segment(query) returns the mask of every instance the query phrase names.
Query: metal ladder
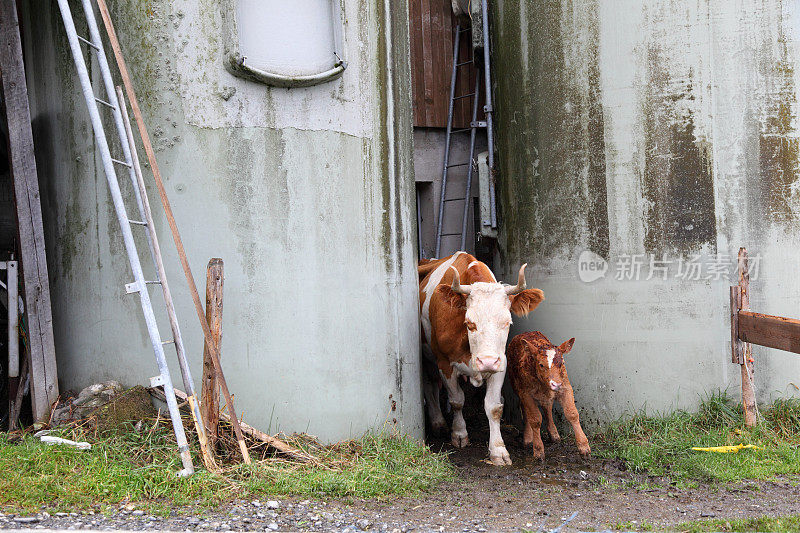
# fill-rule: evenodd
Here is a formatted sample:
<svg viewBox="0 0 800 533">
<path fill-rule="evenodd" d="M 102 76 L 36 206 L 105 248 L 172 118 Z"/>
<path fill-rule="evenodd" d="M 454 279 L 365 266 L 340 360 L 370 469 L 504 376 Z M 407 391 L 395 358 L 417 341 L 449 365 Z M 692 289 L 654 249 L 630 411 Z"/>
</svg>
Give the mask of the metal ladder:
<svg viewBox="0 0 800 533">
<path fill-rule="evenodd" d="M 145 321 L 159 371 L 159 375 L 151 379 L 151 386 L 163 386 L 183 468 L 177 475 L 187 476 L 195 472 L 163 347 L 167 344 L 174 344 L 204 458 L 207 459 L 208 446 L 192 379 L 187 362 L 182 339 L 160 252 L 159 245 L 131 130 L 121 91 L 115 90 L 91 0 L 81 0 L 89 32 L 89 39 L 78 36 L 67 0 L 57 0 L 93 128 L 96 144 L 100 154 L 117 218 L 120 226 L 134 281 L 125 286 L 127 294 L 138 293 Z M 162 341 L 148 289 L 152 283 L 161 286 L 173 336 L 172 340 Z M 145 227 L 148 244 L 157 275 L 153 282 L 145 279 L 131 226 Z M 115 166 L 126 167 L 132 184 L 139 215 L 139 220 L 129 219 L 117 177 Z M 112 156 L 97 104 L 110 109 L 123 154 L 121 160 Z M 103 81 L 106 99 L 96 96 L 91 82 L 81 44 L 85 45 L 95 53 Z"/>
<path fill-rule="evenodd" d="M 461 235 L 459 250 L 464 250 L 466 246 L 467 227 L 473 171 L 475 166 L 475 141 L 478 128 L 486 128 L 489 157 L 489 166 L 492 176 L 494 166 L 491 91 L 488 24 L 486 0 L 482 0 L 482 13 L 484 56 L 483 78 L 485 83 L 485 100 L 484 111 L 486 115 L 486 121 L 478 121 L 477 119 L 481 72 L 476 73 L 475 87 L 472 93 L 456 96 L 455 91 L 460 67 L 474 63 L 474 50 L 471 58 L 459 63 L 461 33 L 469 32 L 471 28 L 462 28 L 458 24 L 455 34 L 446 135 L 445 148 L 436 236 L 435 257 L 440 257 L 442 237 Z M 446 198 L 448 173 L 449 168 L 468 166 L 464 198 Z M 470 145 L 468 162 L 450 164 L 450 153 L 452 134 L 470 131 Z M 454 103 L 462 98 L 473 98 L 472 114 L 469 128 L 452 130 Z M 463 201 L 462 223 L 460 232 L 443 233 L 443 225 L 446 203 Z M 491 178 L 489 185 L 490 190 L 491 224 L 493 228 L 497 228 L 494 195 L 494 182 Z"/>
</svg>

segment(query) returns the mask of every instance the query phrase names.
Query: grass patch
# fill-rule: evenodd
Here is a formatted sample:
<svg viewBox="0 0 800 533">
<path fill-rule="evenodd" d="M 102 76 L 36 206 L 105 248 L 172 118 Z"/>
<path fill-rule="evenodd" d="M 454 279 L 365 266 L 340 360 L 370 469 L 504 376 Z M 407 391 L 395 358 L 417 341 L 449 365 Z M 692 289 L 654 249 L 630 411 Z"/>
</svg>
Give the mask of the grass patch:
<svg viewBox="0 0 800 533">
<path fill-rule="evenodd" d="M 225 467 L 221 475 L 200 470 L 188 479 L 177 478 L 176 472 L 181 469 L 174 438 L 168 423 L 161 420 L 138 432 L 131 430 L 96 438 L 80 428 L 62 432 L 60 436 L 74 440 L 87 440 L 92 443 L 92 450 L 83 451 L 64 446 L 47 446 L 28 436 L 17 442 L 10 442 L 8 435 L 0 433 L 0 507 L 32 511 L 45 506 L 54 510 L 69 510 L 131 502 L 143 504 L 154 513 L 163 513 L 176 506 L 193 506 L 212 507 L 236 497 L 258 497 L 266 495 L 298 495 L 308 497 L 377 497 L 395 494 L 414 494 L 429 490 L 452 475 L 453 470 L 446 455 L 433 453 L 426 446 L 407 437 L 391 434 L 368 434 L 359 439 L 332 446 L 317 447 L 313 453 L 322 460 L 318 465 L 297 464 L 269 456 L 249 466 L 235 465 Z M 195 465 L 202 465 L 201 458 L 194 456 Z"/>
<path fill-rule="evenodd" d="M 800 400 L 780 400 L 761 412 L 762 416 L 754 428 L 745 428 L 741 406 L 733 402 L 725 392 L 710 394 L 702 403 L 697 413 L 679 411 L 666 416 L 648 416 L 640 414 L 630 419 L 614 423 L 593 438 L 593 452 L 602 457 L 623 459 L 634 472 L 666 476 L 683 486 L 704 482 L 733 482 L 749 479 L 770 479 L 782 474 L 797 474 L 800 470 Z M 706 447 L 741 444 L 763 446 L 763 450 L 748 449 L 735 453 L 724 454 L 693 451 L 692 447 Z"/>
<path fill-rule="evenodd" d="M 753 531 L 764 532 L 793 532 L 800 531 L 800 515 L 791 515 L 780 517 L 764 517 L 733 519 L 728 520 L 722 519 L 715 519 L 689 522 L 681 524 L 671 529 L 678 531 L 691 533 L 710 532 L 749 532 Z"/>
</svg>

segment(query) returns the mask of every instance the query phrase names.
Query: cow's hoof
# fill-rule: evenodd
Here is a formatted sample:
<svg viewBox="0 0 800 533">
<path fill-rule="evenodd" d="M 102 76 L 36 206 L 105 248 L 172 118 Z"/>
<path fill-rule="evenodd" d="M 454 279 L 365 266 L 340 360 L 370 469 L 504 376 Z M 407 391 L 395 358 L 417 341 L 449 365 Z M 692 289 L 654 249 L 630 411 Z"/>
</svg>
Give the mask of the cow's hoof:
<svg viewBox="0 0 800 533">
<path fill-rule="evenodd" d="M 580 456 L 584 459 L 588 459 L 590 455 L 590 447 L 587 445 L 583 446 L 579 446 L 578 449 Z"/>
<path fill-rule="evenodd" d="M 554 437 L 551 433 L 550 438 L 551 442 L 557 444 L 561 443 L 561 439 L 560 435 L 556 434 Z"/>
<path fill-rule="evenodd" d="M 467 435 L 465 434 L 461 436 L 453 434 L 451 440 L 452 445 L 457 448 L 463 448 L 469 445 L 469 440 Z"/>
<path fill-rule="evenodd" d="M 499 466 L 512 465 L 512 461 L 505 447 L 503 447 L 494 450 L 490 455 L 490 460 L 494 465 Z"/>
</svg>

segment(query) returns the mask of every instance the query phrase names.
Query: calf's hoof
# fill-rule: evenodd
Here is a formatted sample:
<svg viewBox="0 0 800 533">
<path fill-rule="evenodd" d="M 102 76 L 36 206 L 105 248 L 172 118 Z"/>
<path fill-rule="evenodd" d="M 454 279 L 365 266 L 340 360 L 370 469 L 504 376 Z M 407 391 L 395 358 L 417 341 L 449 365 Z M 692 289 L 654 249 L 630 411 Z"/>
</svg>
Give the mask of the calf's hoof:
<svg viewBox="0 0 800 533">
<path fill-rule="evenodd" d="M 462 435 L 457 435 L 454 433 L 451 438 L 451 442 L 454 447 L 459 448 L 463 448 L 469 445 L 469 441 L 468 437 L 466 433 Z"/>
<path fill-rule="evenodd" d="M 505 447 L 499 447 L 490 451 L 490 460 L 494 465 L 499 466 L 512 465 L 512 461 L 508 452 Z"/>
<path fill-rule="evenodd" d="M 442 421 L 431 423 L 431 429 L 434 435 L 439 436 L 444 436 L 448 433 L 448 428 L 446 423 L 443 419 Z"/>
<path fill-rule="evenodd" d="M 585 459 L 587 459 L 590 455 L 590 448 L 588 444 L 583 444 L 578 446 L 578 450 L 581 457 Z"/>
<path fill-rule="evenodd" d="M 534 458 L 540 460 L 540 461 L 544 461 L 545 457 L 544 445 L 540 445 L 538 448 L 535 444 L 532 448 L 532 454 Z"/>
</svg>

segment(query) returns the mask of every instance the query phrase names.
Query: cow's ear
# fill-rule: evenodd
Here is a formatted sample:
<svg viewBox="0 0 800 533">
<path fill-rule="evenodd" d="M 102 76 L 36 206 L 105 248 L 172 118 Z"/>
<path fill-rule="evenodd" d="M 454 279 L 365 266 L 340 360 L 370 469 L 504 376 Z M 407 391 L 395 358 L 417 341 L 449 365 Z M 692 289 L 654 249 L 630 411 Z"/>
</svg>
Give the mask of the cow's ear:
<svg viewBox="0 0 800 533">
<path fill-rule="evenodd" d="M 518 316 L 525 316 L 536 308 L 545 298 L 542 290 L 538 289 L 527 289 L 517 294 L 510 296 L 511 302 L 511 311 Z"/>
<path fill-rule="evenodd" d="M 442 284 L 437 287 L 436 291 L 441 297 L 443 301 L 454 308 L 461 309 L 466 307 L 466 296 L 452 290 L 450 286 Z"/>
<path fill-rule="evenodd" d="M 575 340 L 575 338 L 572 338 L 567 341 L 566 341 L 559 346 L 559 351 L 562 355 L 566 355 L 572 348 Z"/>
</svg>

